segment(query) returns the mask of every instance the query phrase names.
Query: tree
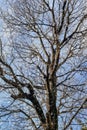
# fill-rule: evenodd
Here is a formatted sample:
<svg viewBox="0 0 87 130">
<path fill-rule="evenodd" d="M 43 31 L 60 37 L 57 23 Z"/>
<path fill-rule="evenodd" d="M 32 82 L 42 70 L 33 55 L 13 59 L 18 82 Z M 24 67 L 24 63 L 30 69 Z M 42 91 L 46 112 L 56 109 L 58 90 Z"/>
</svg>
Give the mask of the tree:
<svg viewBox="0 0 87 130">
<path fill-rule="evenodd" d="M 7 12 L 3 13 L 5 11 L 1 10 L 1 16 L 5 23 L 6 27 L 9 31 L 10 35 L 9 39 L 11 39 L 9 44 L 7 44 L 8 47 L 2 45 L 2 53 L 4 58 L 0 57 L 0 70 L 1 72 L 0 77 L 1 81 L 0 83 L 0 87 L 2 91 L 8 93 L 8 97 L 10 101 L 7 106 L 5 103 L 0 109 L 1 111 L 1 117 L 10 115 L 11 117 L 16 113 L 17 118 L 16 122 L 22 120 L 23 122 L 24 129 L 31 129 L 35 130 L 39 129 L 44 130 L 66 130 L 70 127 L 76 122 L 85 122 L 87 118 L 86 114 L 86 108 L 82 107 L 87 103 L 87 88 L 86 84 L 87 76 L 87 66 L 86 49 L 87 45 L 86 43 L 87 27 L 86 22 L 87 18 L 86 7 L 86 1 L 80 0 L 46 0 L 13 0 L 15 1 L 9 0 L 7 2 Z M 9 47 L 9 53 L 7 52 Z M 4 53 L 4 48 L 6 50 Z"/>
</svg>

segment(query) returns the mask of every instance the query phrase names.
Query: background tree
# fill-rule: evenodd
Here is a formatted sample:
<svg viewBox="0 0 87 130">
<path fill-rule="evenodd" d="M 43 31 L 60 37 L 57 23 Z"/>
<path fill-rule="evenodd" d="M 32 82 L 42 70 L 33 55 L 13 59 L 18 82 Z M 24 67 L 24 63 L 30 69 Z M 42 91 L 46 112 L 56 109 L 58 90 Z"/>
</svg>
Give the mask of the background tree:
<svg viewBox="0 0 87 130">
<path fill-rule="evenodd" d="M 0 81 L 1 79 L 0 85 L 1 91 L 6 92 L 10 101 L 5 104 L 4 102 L 0 109 L 1 113 L 1 117 L 4 116 L 8 117 L 10 115 L 12 119 L 15 113 L 16 115 L 14 120 L 18 122 L 22 121 L 22 129 L 31 129 L 35 130 L 39 129 L 48 130 L 66 130 L 76 122 L 85 123 L 87 118 L 86 112 L 87 92 L 87 87 L 86 82 L 87 78 L 86 74 L 87 68 L 87 55 L 86 48 L 87 46 L 86 41 L 87 27 L 86 22 L 87 18 L 86 9 L 86 1 L 80 0 L 36 0 L 8 0 L 6 6 L 7 4 L 7 9 L 5 14 L 2 8 L 1 12 L 1 16 L 5 23 L 10 35 L 10 43 L 7 44 L 7 46 L 2 45 L 2 51 L 4 58 L 0 57 Z"/>
</svg>

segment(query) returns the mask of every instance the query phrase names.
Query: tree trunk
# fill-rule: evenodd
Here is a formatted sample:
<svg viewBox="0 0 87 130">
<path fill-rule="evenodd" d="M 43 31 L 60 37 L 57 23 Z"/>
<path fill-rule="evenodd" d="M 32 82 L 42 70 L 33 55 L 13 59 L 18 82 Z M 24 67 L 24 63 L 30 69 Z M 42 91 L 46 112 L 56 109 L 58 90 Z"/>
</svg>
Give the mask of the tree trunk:
<svg viewBox="0 0 87 130">
<path fill-rule="evenodd" d="M 58 120 L 57 113 L 56 102 L 56 98 L 57 94 L 56 91 L 57 93 L 56 88 L 56 82 L 55 78 L 56 80 L 55 76 L 52 76 L 49 80 L 48 85 L 47 83 L 48 93 L 48 105 L 49 103 L 48 111 L 46 115 L 46 117 L 47 125 L 46 130 L 58 130 Z"/>
</svg>

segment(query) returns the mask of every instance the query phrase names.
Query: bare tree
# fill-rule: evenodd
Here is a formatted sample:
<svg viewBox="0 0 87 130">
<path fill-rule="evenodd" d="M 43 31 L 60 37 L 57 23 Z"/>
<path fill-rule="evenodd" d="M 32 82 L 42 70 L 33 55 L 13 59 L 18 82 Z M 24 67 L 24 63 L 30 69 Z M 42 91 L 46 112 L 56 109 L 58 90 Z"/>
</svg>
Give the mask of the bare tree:
<svg viewBox="0 0 87 130">
<path fill-rule="evenodd" d="M 15 114 L 17 115 L 16 122 L 22 120 L 23 129 L 48 130 L 66 130 L 70 128 L 74 124 L 79 122 L 82 123 L 87 120 L 86 110 L 87 94 L 87 87 L 86 83 L 87 77 L 87 54 L 86 50 L 87 44 L 86 45 L 87 24 L 86 26 L 87 15 L 86 11 L 87 5 L 86 1 L 80 0 L 19 0 L 7 0 L 7 12 L 3 13 L 3 10 L 1 10 L 1 16 L 6 24 L 6 26 L 9 30 L 11 40 L 8 47 L 2 46 L 2 52 L 5 55 L 4 58 L 0 58 L 0 80 L 1 78 L 0 87 L 2 92 L 8 93 L 8 97 L 10 100 L 10 102 L 1 106 L 0 110 L 1 117 L 10 115 L 11 116 Z M 7 50 L 4 52 L 4 48 Z"/>
</svg>

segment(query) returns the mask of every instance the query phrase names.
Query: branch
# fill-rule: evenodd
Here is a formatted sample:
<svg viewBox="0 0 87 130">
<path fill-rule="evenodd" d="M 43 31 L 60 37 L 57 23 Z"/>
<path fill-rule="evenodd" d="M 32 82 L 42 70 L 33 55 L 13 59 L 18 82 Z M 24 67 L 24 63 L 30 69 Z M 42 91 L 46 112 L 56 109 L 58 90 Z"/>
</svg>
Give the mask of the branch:
<svg viewBox="0 0 87 130">
<path fill-rule="evenodd" d="M 11 97 L 15 99 L 22 98 L 23 98 L 27 99 L 31 101 L 37 113 L 42 124 L 45 124 L 46 122 L 46 120 L 42 109 L 37 99 L 34 95 L 25 93 L 21 94 L 15 95 L 11 95 Z"/>
<path fill-rule="evenodd" d="M 86 98 L 78 109 L 69 121 L 67 125 L 65 126 L 63 130 L 66 130 L 70 125 L 72 121 L 77 115 L 81 109 L 82 109 L 84 104 L 87 102 L 87 98 Z"/>
</svg>

